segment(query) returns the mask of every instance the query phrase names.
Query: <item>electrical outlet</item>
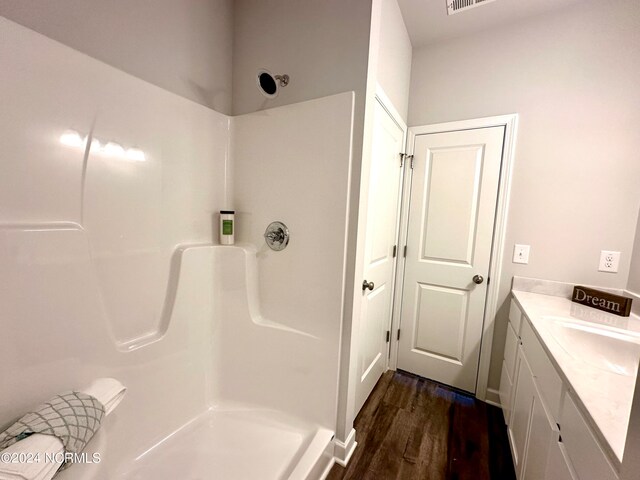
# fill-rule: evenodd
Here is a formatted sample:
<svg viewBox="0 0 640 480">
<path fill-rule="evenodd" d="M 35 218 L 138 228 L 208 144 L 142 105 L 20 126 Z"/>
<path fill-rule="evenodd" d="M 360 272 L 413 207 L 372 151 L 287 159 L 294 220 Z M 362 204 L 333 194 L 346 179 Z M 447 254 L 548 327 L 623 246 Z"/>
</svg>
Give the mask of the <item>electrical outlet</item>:
<svg viewBox="0 0 640 480">
<path fill-rule="evenodd" d="M 513 263 L 528 264 L 529 262 L 530 246 L 528 245 L 515 244 L 514 247 L 513 259 Z"/>
<path fill-rule="evenodd" d="M 619 268 L 620 257 L 621 253 L 614 251 L 606 251 L 602 250 L 600 258 L 599 269 L 597 270 L 604 272 L 617 273 Z"/>
</svg>

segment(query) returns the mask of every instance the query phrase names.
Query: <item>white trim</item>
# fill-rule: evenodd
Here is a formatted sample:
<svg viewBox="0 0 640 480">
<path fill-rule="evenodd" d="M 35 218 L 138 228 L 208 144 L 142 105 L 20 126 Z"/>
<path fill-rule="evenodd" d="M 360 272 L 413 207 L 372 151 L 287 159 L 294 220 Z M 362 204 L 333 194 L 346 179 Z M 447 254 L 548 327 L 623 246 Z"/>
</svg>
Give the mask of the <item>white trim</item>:
<svg viewBox="0 0 640 480">
<path fill-rule="evenodd" d="M 355 440 L 356 434 L 356 430 L 352 429 L 344 442 L 334 438 L 334 454 L 335 462 L 341 466 L 346 467 L 353 454 L 358 443 Z"/>
<path fill-rule="evenodd" d="M 489 404 L 497 407 L 501 409 L 502 409 L 502 406 L 500 400 L 499 391 L 495 389 L 491 388 L 487 388 L 486 397 L 484 401 Z"/>
<path fill-rule="evenodd" d="M 375 95 L 376 99 L 380 104 L 389 114 L 392 118 L 405 133 L 405 141 L 406 139 L 407 125 L 395 107 L 392 102 L 386 94 L 381 86 L 378 83 L 376 86 L 376 91 Z"/>
<path fill-rule="evenodd" d="M 492 395 L 489 391 L 488 384 L 494 329 L 495 317 L 498 306 L 499 287 L 502 268 L 502 261 L 506 239 L 506 231 L 516 139 L 518 120 L 518 114 L 504 115 L 414 127 L 410 127 L 407 148 L 407 153 L 413 154 L 415 139 L 417 135 L 429 134 L 501 126 L 505 126 L 503 153 L 500 171 L 500 178 L 490 265 L 489 270 L 491 280 L 487 288 L 487 293 L 484 316 L 483 330 L 475 394 L 478 399 L 485 401 L 489 400 L 493 402 Z M 402 246 L 406 245 L 406 232 L 408 225 L 408 203 L 410 192 L 409 183 L 403 202 L 403 229 Z M 397 366 L 397 344 L 394 358 L 393 367 Z M 404 276 L 404 261 L 398 274 Z M 400 319 L 401 310 L 396 316 Z M 398 290 L 402 290 L 401 282 Z"/>
<path fill-rule="evenodd" d="M 476 397 L 482 400 L 486 400 L 487 394 L 496 313 L 498 309 L 499 290 L 502 271 L 502 263 L 505 247 L 508 216 L 512 179 L 513 165 L 515 156 L 516 138 L 518 123 L 518 114 L 494 117 L 483 121 L 498 122 L 505 127 L 505 133 L 497 204 L 494 231 L 494 240 L 492 246 L 489 274 L 493 281 L 488 285 L 484 319 L 484 328 L 481 346 L 476 389 Z"/>
</svg>

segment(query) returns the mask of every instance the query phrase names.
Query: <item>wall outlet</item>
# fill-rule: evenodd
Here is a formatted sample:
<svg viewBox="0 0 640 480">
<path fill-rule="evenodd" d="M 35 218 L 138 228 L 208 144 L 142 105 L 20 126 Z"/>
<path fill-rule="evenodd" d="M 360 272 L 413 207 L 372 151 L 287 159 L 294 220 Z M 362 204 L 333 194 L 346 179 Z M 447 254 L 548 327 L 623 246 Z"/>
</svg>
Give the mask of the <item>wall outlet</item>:
<svg viewBox="0 0 640 480">
<path fill-rule="evenodd" d="M 513 259 L 513 263 L 524 264 L 528 264 L 529 262 L 530 246 L 528 245 L 515 244 L 514 247 Z"/>
<path fill-rule="evenodd" d="M 614 251 L 606 251 L 602 250 L 601 253 L 599 267 L 599 271 L 605 272 L 616 273 L 618 272 L 621 253 Z"/>
</svg>

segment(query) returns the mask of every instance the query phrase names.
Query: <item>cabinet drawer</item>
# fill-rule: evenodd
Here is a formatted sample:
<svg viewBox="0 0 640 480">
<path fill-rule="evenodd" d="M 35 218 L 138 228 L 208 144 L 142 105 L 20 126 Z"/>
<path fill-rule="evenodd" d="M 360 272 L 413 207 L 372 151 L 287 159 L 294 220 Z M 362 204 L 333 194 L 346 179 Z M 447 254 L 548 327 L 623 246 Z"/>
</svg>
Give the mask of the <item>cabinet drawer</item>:
<svg viewBox="0 0 640 480">
<path fill-rule="evenodd" d="M 510 323 L 509 323 L 507 327 L 507 331 L 505 343 L 504 358 L 508 371 L 510 379 L 514 380 L 516 359 L 519 340 Z"/>
<path fill-rule="evenodd" d="M 521 310 L 513 299 L 511 299 L 509 315 L 509 320 L 512 325 L 516 335 L 519 335 L 521 326 L 522 314 Z"/>
<path fill-rule="evenodd" d="M 513 389 L 513 381 L 509 375 L 508 370 L 506 363 L 503 361 L 500 384 L 500 391 L 499 391 L 501 406 L 502 406 L 505 422 L 508 426 L 510 417 L 511 407 L 511 396 Z"/>
<path fill-rule="evenodd" d="M 560 409 L 562 398 L 564 392 L 563 383 L 545 351 L 540 343 L 527 319 L 522 322 L 522 330 L 521 334 L 522 348 L 531 368 L 537 386 L 551 416 L 557 421 L 560 415 Z"/>
<path fill-rule="evenodd" d="M 569 395 L 565 395 L 561 413 L 560 432 L 571 464 L 580 480 L 616 480 L 617 476 L 605 454 L 599 446 L 593 433 Z"/>
</svg>

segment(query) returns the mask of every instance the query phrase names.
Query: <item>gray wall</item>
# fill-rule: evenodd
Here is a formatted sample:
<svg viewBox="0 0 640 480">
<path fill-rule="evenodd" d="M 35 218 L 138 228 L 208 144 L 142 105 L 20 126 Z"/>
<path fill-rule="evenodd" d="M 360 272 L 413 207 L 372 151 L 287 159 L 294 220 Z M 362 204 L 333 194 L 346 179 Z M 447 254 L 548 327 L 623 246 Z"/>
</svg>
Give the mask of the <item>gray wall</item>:
<svg viewBox="0 0 640 480">
<path fill-rule="evenodd" d="M 639 213 L 635 237 L 635 241 L 633 249 L 628 283 L 626 289 L 639 295 L 640 295 L 640 214 Z"/>
<path fill-rule="evenodd" d="M 506 299 L 513 274 L 620 288 L 626 287 L 640 200 L 640 164 L 637 153 L 640 148 L 640 58 L 637 48 L 640 43 L 640 3 L 636 0 L 601 2 L 592 0 L 579 3 L 570 8 L 503 28 L 414 50 L 408 125 L 420 125 L 511 113 L 520 113 L 503 274 L 501 281 L 501 300 Z M 507 313 L 504 304 L 496 319 L 493 356 L 489 387 L 498 388 Z M 597 272 L 599 253 L 602 249 L 622 251 L 622 259 L 619 274 Z M 530 264 L 521 266 L 510 263 L 515 242 L 532 245 Z"/>
<path fill-rule="evenodd" d="M 356 102 L 362 110 L 364 103 L 363 95 L 365 90 L 371 14 L 371 2 L 360 0 L 236 0 L 235 7 L 233 76 L 234 80 L 233 103 L 234 114 L 242 114 L 276 106 L 290 104 L 352 90 L 356 91 Z M 270 100 L 262 96 L 256 86 L 256 73 L 262 67 L 274 74 L 290 74 L 291 83 L 281 90 L 277 98 Z"/>
<path fill-rule="evenodd" d="M 0 15 L 25 26 L 117 68 L 172 92 L 224 113 L 231 114 L 232 86 L 233 0 L 110 0 L 106 1 L 94 0 L 0 0 Z"/>
</svg>

